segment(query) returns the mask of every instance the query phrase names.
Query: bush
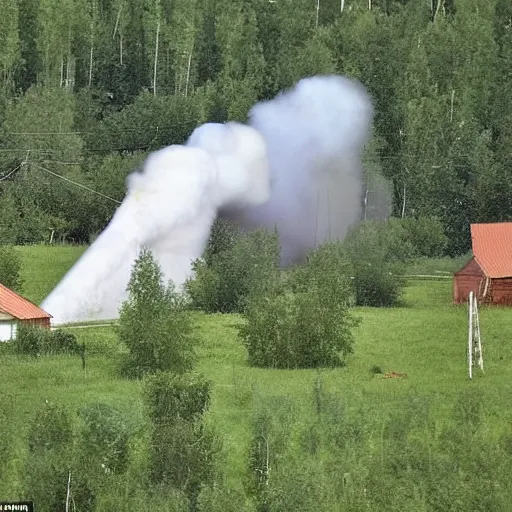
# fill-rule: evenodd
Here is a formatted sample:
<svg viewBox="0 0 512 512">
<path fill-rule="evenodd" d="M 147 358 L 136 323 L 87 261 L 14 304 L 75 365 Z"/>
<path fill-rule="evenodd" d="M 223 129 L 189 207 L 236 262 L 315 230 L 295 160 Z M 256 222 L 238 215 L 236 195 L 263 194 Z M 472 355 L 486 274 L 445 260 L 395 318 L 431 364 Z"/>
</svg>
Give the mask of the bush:
<svg viewBox="0 0 512 512">
<path fill-rule="evenodd" d="M 277 368 L 304 368 L 340 366 L 344 364 L 343 358 L 352 352 L 353 340 L 351 329 L 357 324 L 349 311 L 351 296 L 351 288 L 347 273 L 348 265 L 336 244 L 326 244 L 309 255 L 304 266 L 298 269 L 291 280 L 295 293 L 284 293 L 278 290 L 271 294 L 258 297 L 251 301 L 244 315 L 245 322 L 239 329 L 239 334 L 248 352 L 249 363 L 253 366 Z"/>
<path fill-rule="evenodd" d="M 88 466 L 93 466 L 97 472 L 113 472 L 118 474 L 126 471 L 129 455 L 128 449 L 130 434 L 124 416 L 117 408 L 104 403 L 93 403 L 85 406 L 79 411 L 79 415 L 83 422 L 81 433 L 81 446 L 82 456 L 87 462 Z"/>
<path fill-rule="evenodd" d="M 200 422 L 190 422 L 179 418 L 174 424 L 163 424 L 153 427 L 151 433 L 150 456 L 150 476 L 152 484 L 168 486 L 186 493 L 192 504 L 196 501 L 200 491 L 201 485 L 215 482 L 217 468 L 216 459 L 221 449 L 220 442 L 215 432 L 210 428 Z"/>
<path fill-rule="evenodd" d="M 15 407 L 14 397 L 4 391 L 2 394 L 2 399 L 0 403 L 0 460 L 3 462 L 0 466 L 0 482 L 7 481 L 7 466 L 13 454 L 13 450 L 15 438 L 13 423 L 11 420 L 11 415 Z"/>
<path fill-rule="evenodd" d="M 274 471 L 289 449 L 293 428 L 296 423 L 296 414 L 295 403 L 287 397 L 279 396 L 261 400 L 257 405 L 252 418 L 251 435 L 248 458 L 248 474 L 245 483 L 247 491 L 254 496 L 263 504 L 265 500 L 264 492 Z"/>
<path fill-rule="evenodd" d="M 167 372 L 159 372 L 158 374 L 148 377 L 145 382 L 144 394 L 145 402 L 149 415 L 153 423 L 173 423 L 181 419 L 188 421 L 195 421 L 201 418 L 209 406 L 211 398 L 211 382 L 207 380 L 200 374 L 194 374 L 174 375 Z"/>
<path fill-rule="evenodd" d="M 19 324 L 16 337 L 12 342 L 12 346 L 15 353 L 35 356 L 65 354 L 81 354 L 82 348 L 73 334 L 62 330 L 52 330 L 28 324 Z"/>
<path fill-rule="evenodd" d="M 28 454 L 26 462 L 24 478 L 25 482 L 25 496 L 35 502 L 36 509 L 45 512 L 65 512 L 66 487 L 71 467 L 73 443 L 74 438 L 71 420 L 67 410 L 57 405 L 46 403 L 44 407 L 37 412 L 29 426 L 28 441 Z"/>
<path fill-rule="evenodd" d="M 364 222 L 350 233 L 343 244 L 351 265 L 354 291 L 356 304 L 362 306 L 392 306 L 399 303 L 405 283 L 403 276 L 405 272 L 405 264 L 415 255 L 415 250 L 407 237 L 407 232 L 398 220 L 393 219 L 385 222 Z"/>
<path fill-rule="evenodd" d="M 151 252 L 143 249 L 135 263 L 128 286 L 129 298 L 121 307 L 118 331 L 120 341 L 126 344 L 129 352 L 121 368 L 121 373 L 127 377 L 136 378 L 159 371 L 171 370 L 180 373 L 189 370 L 193 364 L 195 339 L 190 315 L 186 308 L 186 303 L 183 297 L 175 291 L 172 282 L 166 288 L 162 281 L 162 273 Z"/>
<path fill-rule="evenodd" d="M 184 375 L 178 376 L 163 372 L 147 378 L 145 385 L 144 394 L 145 403 L 152 422 L 150 437 L 150 480 L 155 485 L 168 485 L 187 494 L 194 509 L 202 484 L 214 482 L 216 473 L 216 457 L 220 450 L 220 443 L 215 433 L 203 424 L 202 417 L 210 402 L 210 382 L 200 375 Z"/>
<path fill-rule="evenodd" d="M 7 245 L 0 245 L 0 283 L 16 292 L 20 292 L 22 286 L 21 269 L 21 260 L 17 251 L 13 246 Z"/>
<path fill-rule="evenodd" d="M 402 225 L 405 229 L 407 238 L 414 248 L 418 256 L 432 258 L 440 257 L 444 255 L 448 243 L 448 239 L 444 231 L 443 223 L 437 217 L 419 217 L 417 218 L 407 218 L 402 221 Z"/>
<path fill-rule="evenodd" d="M 211 246 L 204 259 L 196 261 L 193 268 L 195 277 L 187 281 L 186 288 L 194 308 L 210 313 L 217 312 L 225 313 L 232 312 L 242 312 L 248 304 L 250 298 L 261 295 L 274 287 L 279 278 L 279 267 L 280 249 L 278 235 L 262 229 L 238 236 L 229 232 L 224 234 L 224 242 L 219 242 L 215 247 Z"/>
<path fill-rule="evenodd" d="M 237 225 L 226 219 L 218 217 L 215 221 L 212 227 L 208 243 L 203 255 L 203 258 L 207 266 L 212 266 L 216 256 L 224 252 L 232 250 L 236 243 L 240 240 L 242 233 L 240 229 Z"/>
</svg>

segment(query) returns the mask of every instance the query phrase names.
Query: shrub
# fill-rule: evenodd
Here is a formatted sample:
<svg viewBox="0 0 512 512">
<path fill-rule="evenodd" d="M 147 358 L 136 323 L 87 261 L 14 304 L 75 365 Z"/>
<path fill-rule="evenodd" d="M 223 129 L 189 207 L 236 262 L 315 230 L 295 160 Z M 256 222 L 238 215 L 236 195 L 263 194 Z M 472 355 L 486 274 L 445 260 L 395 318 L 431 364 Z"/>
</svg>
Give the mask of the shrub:
<svg viewBox="0 0 512 512">
<path fill-rule="evenodd" d="M 167 372 L 159 372 L 158 374 L 150 376 L 146 379 L 144 391 L 145 403 L 150 417 L 153 423 L 173 423 L 178 420 L 193 421 L 200 419 L 209 406 L 211 398 L 211 382 L 207 380 L 200 374 L 194 374 L 174 375 Z"/>
<path fill-rule="evenodd" d="M 147 378 L 144 391 L 144 399 L 152 424 L 150 435 L 150 480 L 155 485 L 168 485 L 187 494 L 194 510 L 201 485 L 215 481 L 216 469 L 216 457 L 220 450 L 220 444 L 215 432 L 203 424 L 202 417 L 209 404 L 211 383 L 199 375 L 175 375 L 162 372 Z"/>
<path fill-rule="evenodd" d="M 17 292 L 20 292 L 22 286 L 21 269 L 21 260 L 17 251 L 13 246 L 7 245 L 0 245 L 0 283 L 9 288 Z"/>
<path fill-rule="evenodd" d="M 2 399 L 0 402 L 0 459 L 2 463 L 0 466 L 0 481 L 6 481 L 6 467 L 13 454 L 13 447 L 15 438 L 13 424 L 10 417 L 15 407 L 14 397 L 4 391 L 2 394 Z"/>
<path fill-rule="evenodd" d="M 225 249 L 212 249 L 206 253 L 207 258 L 194 262 L 194 278 L 187 281 L 186 288 L 194 308 L 210 313 L 217 312 L 225 313 L 232 312 L 243 312 L 251 297 L 262 295 L 274 287 L 279 278 L 279 267 L 280 247 L 277 233 L 261 229 L 240 236 L 232 235 L 224 245 Z"/>
<path fill-rule="evenodd" d="M 176 292 L 172 283 L 165 287 L 162 281 L 162 273 L 151 252 L 143 249 L 135 263 L 128 286 L 129 298 L 121 307 L 118 331 L 120 340 L 127 346 L 129 353 L 123 363 L 121 371 L 126 377 L 139 378 L 158 371 L 171 370 L 179 373 L 187 371 L 193 366 L 195 337 L 193 335 L 193 327 L 184 297 Z"/>
<path fill-rule="evenodd" d="M 15 353 L 35 356 L 63 354 L 79 354 L 82 349 L 74 334 L 61 330 L 52 331 L 48 329 L 28 324 L 19 324 L 16 337 L 12 343 L 13 349 Z"/>
<path fill-rule="evenodd" d="M 350 233 L 344 243 L 347 255 L 351 264 L 354 290 L 356 304 L 362 306 L 393 306 L 399 302 L 405 283 L 403 276 L 405 272 L 405 263 L 411 259 L 415 252 L 414 248 L 407 238 L 407 234 L 399 221 L 392 220 L 384 222 L 364 222 Z"/>
<path fill-rule="evenodd" d="M 247 491 L 258 498 L 262 505 L 265 501 L 265 489 L 269 482 L 271 476 L 279 462 L 283 458 L 289 447 L 293 428 L 296 422 L 295 405 L 289 398 L 282 396 L 260 400 L 256 407 L 252 418 L 251 431 L 251 438 L 248 457 L 248 477 L 245 482 Z"/>
<path fill-rule="evenodd" d="M 242 233 L 239 227 L 235 224 L 224 218 L 218 217 L 215 221 L 212 227 L 208 243 L 203 255 L 203 259 L 208 266 L 211 266 L 216 256 L 224 252 L 232 250 L 236 243 L 240 240 Z"/>
<path fill-rule="evenodd" d="M 213 483 L 216 477 L 216 458 L 220 451 L 220 442 L 215 432 L 210 428 L 200 422 L 190 422 L 179 418 L 177 421 L 171 424 L 163 424 L 153 427 L 151 433 L 150 456 L 150 477 L 153 485 L 159 485 L 170 486 L 178 490 L 184 491 L 193 504 L 197 499 L 201 485 Z"/>
<path fill-rule="evenodd" d="M 402 225 L 405 229 L 407 238 L 414 248 L 418 256 L 432 258 L 444 256 L 447 247 L 448 239 L 444 231 L 443 223 L 436 217 L 419 217 L 417 218 L 407 218 L 402 221 Z"/>
<path fill-rule="evenodd" d="M 44 407 L 37 412 L 29 426 L 28 441 L 28 454 L 25 467 L 24 479 L 25 483 L 25 496 L 34 501 L 36 509 L 45 512 L 65 512 L 66 486 L 71 468 L 73 441 L 73 431 L 70 417 L 66 409 L 57 405 L 46 403 Z"/>
<path fill-rule="evenodd" d="M 28 441 L 28 448 L 31 453 L 42 453 L 48 450 L 57 449 L 72 443 L 73 437 L 73 432 L 71 420 L 67 411 L 61 406 L 46 402 L 33 418 L 29 428 Z"/>
<path fill-rule="evenodd" d="M 278 290 L 271 294 L 258 297 L 250 302 L 244 314 L 245 322 L 239 329 L 239 334 L 248 352 L 249 363 L 254 366 L 277 368 L 306 368 L 339 366 L 344 364 L 343 358 L 352 352 L 353 340 L 351 328 L 357 324 L 349 310 L 351 295 L 351 288 L 347 273 L 347 263 L 335 244 L 327 244 L 309 255 L 303 267 L 298 270 L 293 278 L 295 293 L 283 293 Z"/>
<path fill-rule="evenodd" d="M 49 331 L 51 330 L 45 330 L 47 335 L 42 338 L 44 343 L 42 347 L 42 353 L 46 355 L 63 354 L 78 354 L 81 352 L 82 348 L 78 342 L 76 336 L 72 333 L 61 330 Z"/>
<path fill-rule="evenodd" d="M 85 406 L 79 411 L 79 415 L 83 422 L 81 433 L 81 447 L 82 455 L 87 461 L 88 465 L 92 465 L 97 469 L 95 471 L 121 473 L 127 468 L 129 453 L 128 449 L 130 434 L 124 417 L 119 409 L 104 403 L 93 403 Z"/>
</svg>

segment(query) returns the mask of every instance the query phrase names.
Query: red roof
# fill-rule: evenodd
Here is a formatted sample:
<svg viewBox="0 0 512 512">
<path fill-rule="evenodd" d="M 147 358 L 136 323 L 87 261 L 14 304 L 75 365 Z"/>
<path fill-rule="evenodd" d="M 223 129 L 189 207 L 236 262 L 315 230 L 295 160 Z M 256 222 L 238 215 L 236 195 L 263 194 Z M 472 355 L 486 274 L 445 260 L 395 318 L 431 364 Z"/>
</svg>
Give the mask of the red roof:
<svg viewBox="0 0 512 512">
<path fill-rule="evenodd" d="M 52 316 L 34 304 L 14 292 L 0 283 L 0 311 L 6 313 L 19 320 L 28 320 L 46 318 L 51 318 Z"/>
<path fill-rule="evenodd" d="M 497 278 L 512 277 L 512 222 L 504 222 L 502 223 L 476 224 L 471 224 L 471 231 L 473 255 L 475 259 L 485 274 L 491 278 Z"/>
</svg>

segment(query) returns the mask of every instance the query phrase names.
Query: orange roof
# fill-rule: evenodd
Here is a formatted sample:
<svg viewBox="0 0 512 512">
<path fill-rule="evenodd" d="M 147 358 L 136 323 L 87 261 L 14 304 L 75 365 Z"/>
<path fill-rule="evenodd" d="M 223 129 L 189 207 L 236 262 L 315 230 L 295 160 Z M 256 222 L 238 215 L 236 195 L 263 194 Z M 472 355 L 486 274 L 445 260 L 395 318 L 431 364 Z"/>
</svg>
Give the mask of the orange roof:
<svg viewBox="0 0 512 512">
<path fill-rule="evenodd" d="M 34 304 L 14 292 L 0 283 L 0 311 L 6 313 L 19 320 L 28 320 L 44 318 L 51 318 L 51 315 L 46 312 Z"/>
<path fill-rule="evenodd" d="M 497 278 L 512 277 L 512 222 L 504 222 L 502 223 L 476 224 L 471 225 L 472 246 L 474 258 L 488 277 Z"/>
</svg>

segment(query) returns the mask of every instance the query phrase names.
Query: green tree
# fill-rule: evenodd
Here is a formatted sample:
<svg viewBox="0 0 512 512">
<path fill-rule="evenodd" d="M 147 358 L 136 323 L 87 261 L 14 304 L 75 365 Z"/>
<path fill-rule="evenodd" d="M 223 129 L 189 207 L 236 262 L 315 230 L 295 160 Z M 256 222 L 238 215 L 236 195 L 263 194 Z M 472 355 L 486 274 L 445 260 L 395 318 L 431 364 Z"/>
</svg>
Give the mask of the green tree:
<svg viewBox="0 0 512 512">
<path fill-rule="evenodd" d="M 240 312 L 244 310 L 248 302 L 254 297 L 263 295 L 273 288 L 279 280 L 279 263 L 280 247 L 277 233 L 272 233 L 262 229 L 239 236 L 234 233 L 226 233 L 224 246 L 221 251 L 210 244 L 206 253 L 206 259 L 196 261 L 194 265 L 194 277 L 187 282 L 186 288 L 194 307 L 209 312 Z M 214 236 L 221 234 L 214 232 Z"/>
<path fill-rule="evenodd" d="M 38 15 L 39 0 L 19 0 L 18 5 L 18 23 L 17 28 L 20 45 L 20 55 L 21 59 L 20 64 L 17 68 L 15 78 L 16 88 L 25 91 L 37 83 L 37 75 L 40 69 L 41 64 L 36 42 L 39 34 Z"/>
<path fill-rule="evenodd" d="M 189 499 L 192 511 L 196 510 L 197 500 L 202 485 L 215 483 L 217 474 L 217 457 L 220 451 L 219 439 L 213 430 L 203 422 L 203 415 L 208 408 L 211 398 L 211 383 L 201 375 L 195 374 L 174 375 L 167 372 L 159 372 L 158 374 L 148 377 L 145 383 L 144 399 L 151 420 L 150 443 L 150 479 L 153 484 L 161 486 L 170 486 L 177 490 L 185 492 Z"/>
<path fill-rule="evenodd" d="M 275 285 L 273 293 L 258 296 L 250 301 L 244 313 L 245 322 L 238 331 L 242 341 L 247 348 L 249 364 L 260 367 L 283 368 L 308 368 L 340 366 L 344 364 L 344 358 L 353 352 L 353 342 L 352 329 L 357 323 L 349 310 L 352 294 L 349 276 L 349 265 L 338 244 L 327 244 L 310 254 L 304 266 L 290 279 L 295 289 L 295 293 L 284 292 Z"/>
<path fill-rule="evenodd" d="M 353 286 L 356 304 L 363 306 L 392 306 L 399 303 L 405 282 L 402 276 L 405 272 L 405 263 L 415 255 L 415 248 L 408 239 L 406 230 L 395 219 L 387 222 L 365 222 L 351 232 L 344 242 L 345 249 L 350 262 Z"/>
<path fill-rule="evenodd" d="M 140 378 L 147 374 L 165 370 L 181 373 L 190 369 L 193 363 L 195 339 L 190 315 L 186 308 L 184 297 L 176 292 L 172 283 L 166 286 L 162 281 L 162 273 L 151 252 L 144 248 L 135 262 L 127 289 L 129 294 L 127 301 L 121 306 L 118 330 L 119 339 L 127 346 L 129 352 L 122 367 L 122 374 L 131 377 Z"/>
<path fill-rule="evenodd" d="M 13 246 L 5 245 L 0 245 L 0 283 L 9 288 L 17 292 L 21 291 L 23 282 L 21 272 L 22 265 L 20 256 L 17 250 Z"/>
<path fill-rule="evenodd" d="M 71 468 L 72 454 L 74 435 L 70 416 L 66 408 L 50 403 L 46 403 L 33 418 L 29 426 L 28 441 L 28 454 L 25 464 L 24 479 L 25 495 L 29 499 L 33 500 L 37 509 L 46 512 L 55 512 L 66 511 L 66 486 Z"/>
</svg>

